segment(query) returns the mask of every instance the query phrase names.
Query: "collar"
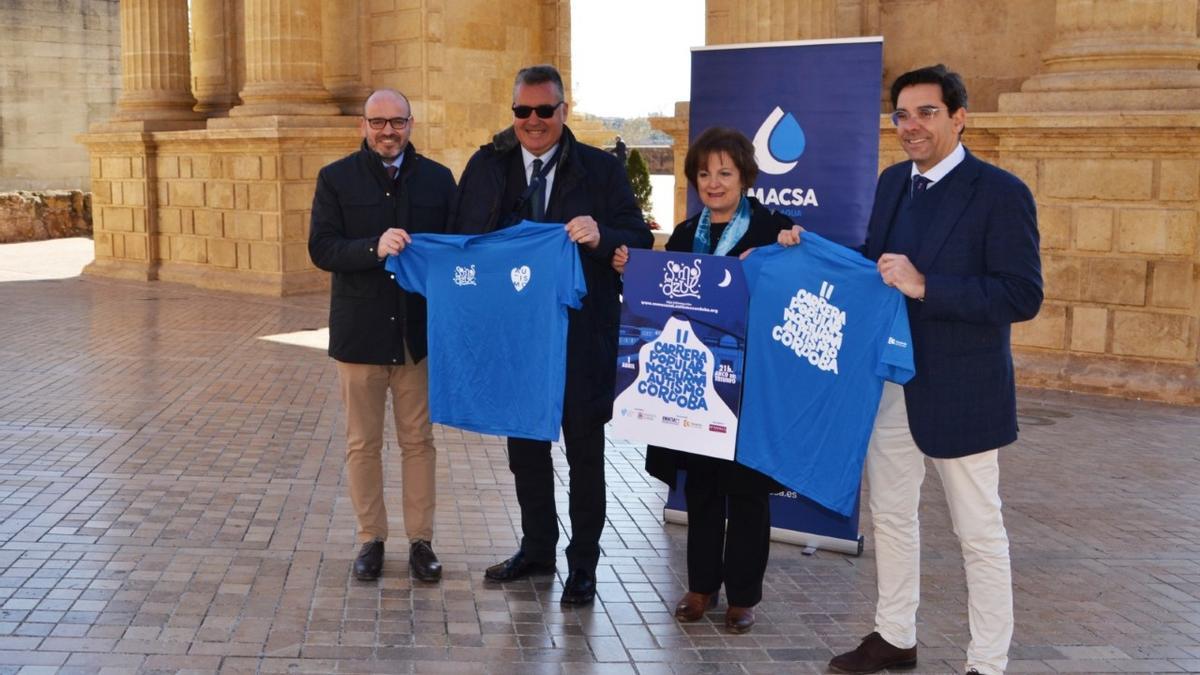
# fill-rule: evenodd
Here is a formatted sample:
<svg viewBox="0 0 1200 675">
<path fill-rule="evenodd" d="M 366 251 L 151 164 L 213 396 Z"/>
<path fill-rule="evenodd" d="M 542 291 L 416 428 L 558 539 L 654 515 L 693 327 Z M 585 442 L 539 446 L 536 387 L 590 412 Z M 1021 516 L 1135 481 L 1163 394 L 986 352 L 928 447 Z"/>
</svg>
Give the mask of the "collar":
<svg viewBox="0 0 1200 675">
<path fill-rule="evenodd" d="M 911 169 L 910 178 L 917 175 L 921 175 L 930 181 L 931 185 L 937 182 L 943 178 L 963 161 L 966 153 L 963 145 L 960 141 L 950 154 L 926 172 L 919 172 L 914 161 L 911 165 Z"/>
<path fill-rule="evenodd" d="M 404 157 L 404 153 L 400 153 L 392 162 L 383 161 L 383 167 L 394 166 L 399 170 L 403 162 Z"/>
<path fill-rule="evenodd" d="M 530 169 L 532 162 L 536 159 L 541 159 L 543 163 L 552 158 L 557 150 L 562 145 L 560 141 L 540 155 L 534 155 L 521 145 L 521 151 L 523 160 L 523 164 L 526 169 Z"/>
</svg>

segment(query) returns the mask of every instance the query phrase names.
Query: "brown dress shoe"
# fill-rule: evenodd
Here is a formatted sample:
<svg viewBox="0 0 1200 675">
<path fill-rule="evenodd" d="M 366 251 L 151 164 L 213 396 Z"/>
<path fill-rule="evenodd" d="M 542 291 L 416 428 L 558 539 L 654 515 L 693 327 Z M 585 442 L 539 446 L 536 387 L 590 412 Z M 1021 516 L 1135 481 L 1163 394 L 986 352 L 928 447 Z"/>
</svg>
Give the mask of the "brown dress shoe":
<svg viewBox="0 0 1200 675">
<path fill-rule="evenodd" d="M 674 613 L 675 618 L 682 622 L 693 622 L 702 619 L 706 610 L 716 607 L 718 597 L 717 593 L 706 594 L 688 591 L 675 606 Z"/>
<path fill-rule="evenodd" d="M 728 630 L 735 634 L 742 634 L 750 631 L 755 623 L 755 615 L 752 607 L 743 607 L 729 606 L 725 615 L 725 625 Z"/>
<path fill-rule="evenodd" d="M 877 631 L 866 636 L 855 650 L 834 657 L 829 664 L 836 672 L 861 674 L 877 672 L 886 669 L 914 668 L 917 664 L 917 647 L 904 649 L 891 645 Z"/>
</svg>

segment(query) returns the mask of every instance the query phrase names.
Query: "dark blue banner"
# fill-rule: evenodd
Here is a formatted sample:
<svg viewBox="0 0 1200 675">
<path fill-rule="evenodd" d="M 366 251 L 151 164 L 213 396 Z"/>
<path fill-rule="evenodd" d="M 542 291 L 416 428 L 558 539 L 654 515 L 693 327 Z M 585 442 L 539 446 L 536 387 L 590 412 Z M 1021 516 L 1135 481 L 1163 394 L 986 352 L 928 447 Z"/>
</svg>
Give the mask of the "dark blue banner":
<svg viewBox="0 0 1200 675">
<path fill-rule="evenodd" d="M 765 206 L 783 212 L 798 224 L 842 245 L 855 247 L 864 241 L 878 168 L 879 124 L 882 67 L 882 38 L 843 40 L 756 46 L 701 47 L 692 51 L 690 122 L 690 139 L 712 126 L 731 126 L 754 140 L 759 176 L 751 191 Z M 689 191 L 689 214 L 700 212 L 701 205 L 693 190 Z"/>
</svg>

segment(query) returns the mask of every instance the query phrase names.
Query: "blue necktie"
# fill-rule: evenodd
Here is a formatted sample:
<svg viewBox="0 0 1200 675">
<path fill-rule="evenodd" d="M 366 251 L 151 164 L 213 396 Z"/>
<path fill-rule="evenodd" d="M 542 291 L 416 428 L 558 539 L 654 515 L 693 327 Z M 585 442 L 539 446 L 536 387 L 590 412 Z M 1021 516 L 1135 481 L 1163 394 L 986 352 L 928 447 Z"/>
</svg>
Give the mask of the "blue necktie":
<svg viewBox="0 0 1200 675">
<path fill-rule="evenodd" d="M 912 188 L 910 197 L 915 198 L 925 192 L 927 188 L 932 182 L 931 180 L 921 175 L 917 174 L 912 177 Z"/>
</svg>

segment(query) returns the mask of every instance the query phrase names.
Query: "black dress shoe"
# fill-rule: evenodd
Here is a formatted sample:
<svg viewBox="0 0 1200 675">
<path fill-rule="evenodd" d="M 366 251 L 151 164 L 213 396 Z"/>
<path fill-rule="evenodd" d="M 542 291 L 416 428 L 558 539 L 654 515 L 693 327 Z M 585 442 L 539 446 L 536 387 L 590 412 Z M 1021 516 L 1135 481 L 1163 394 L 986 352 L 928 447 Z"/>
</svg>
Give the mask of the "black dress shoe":
<svg viewBox="0 0 1200 675">
<path fill-rule="evenodd" d="M 381 573 L 384 551 L 384 541 L 375 539 L 363 544 L 353 566 L 354 575 L 358 580 L 371 581 L 378 579 Z"/>
<path fill-rule="evenodd" d="M 834 657 L 830 662 L 831 668 L 838 672 L 862 674 L 873 673 L 886 669 L 914 668 L 917 664 L 917 646 L 905 649 L 889 644 L 878 632 L 873 632 L 864 638 L 856 649 Z"/>
<path fill-rule="evenodd" d="M 560 602 L 564 604 L 575 605 L 588 605 L 594 601 L 596 586 L 594 573 L 585 569 L 574 569 L 569 575 L 565 583 Z"/>
<path fill-rule="evenodd" d="M 428 541 L 422 540 L 415 540 L 410 544 L 409 565 L 413 576 L 422 581 L 435 582 L 441 579 L 442 573 L 442 566 Z"/>
<path fill-rule="evenodd" d="M 532 574 L 551 574 L 556 570 L 554 560 L 546 561 L 538 561 L 527 558 L 522 550 L 520 550 L 510 558 L 486 569 L 485 576 L 487 580 L 503 582 L 517 580 Z"/>
</svg>

